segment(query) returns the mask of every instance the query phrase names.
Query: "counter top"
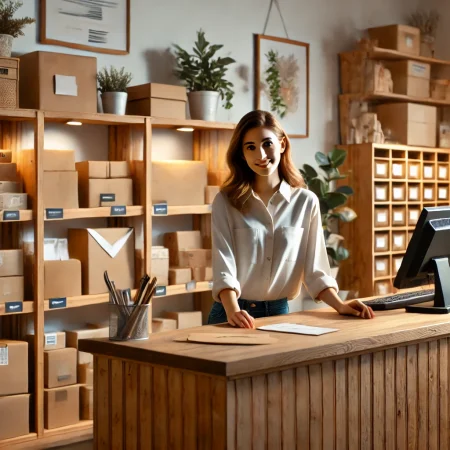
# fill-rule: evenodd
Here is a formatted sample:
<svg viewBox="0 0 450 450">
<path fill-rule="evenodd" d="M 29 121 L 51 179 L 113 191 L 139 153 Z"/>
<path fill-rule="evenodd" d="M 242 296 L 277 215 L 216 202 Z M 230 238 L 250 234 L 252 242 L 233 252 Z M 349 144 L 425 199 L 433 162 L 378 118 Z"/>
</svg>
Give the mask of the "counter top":
<svg viewBox="0 0 450 450">
<path fill-rule="evenodd" d="M 384 312 L 376 312 L 376 317 L 370 321 L 348 316 L 339 316 L 332 308 L 327 308 L 256 320 L 256 326 L 287 322 L 320 327 L 335 328 L 339 331 L 319 336 L 310 336 L 271 332 L 270 335 L 278 340 L 275 344 L 251 346 L 237 345 L 215 345 L 173 341 L 185 337 L 192 333 L 225 332 L 234 333 L 267 333 L 267 331 L 235 329 L 227 325 L 206 326 L 151 335 L 148 340 L 142 341 L 115 342 L 108 339 L 95 339 L 81 340 L 78 347 L 82 351 L 135 361 L 144 362 L 220 376 L 237 377 L 257 372 L 265 372 L 286 367 L 358 354 L 399 345 L 412 343 L 450 334 L 450 315 L 431 315 L 408 313 L 403 309 Z"/>
</svg>

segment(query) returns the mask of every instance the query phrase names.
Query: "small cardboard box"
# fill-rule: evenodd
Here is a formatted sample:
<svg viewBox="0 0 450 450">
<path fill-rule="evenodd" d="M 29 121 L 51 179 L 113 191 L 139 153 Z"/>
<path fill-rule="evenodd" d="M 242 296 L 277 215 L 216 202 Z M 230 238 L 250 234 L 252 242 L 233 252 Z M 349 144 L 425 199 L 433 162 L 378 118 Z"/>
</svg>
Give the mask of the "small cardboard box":
<svg viewBox="0 0 450 450">
<path fill-rule="evenodd" d="M 205 191 L 205 203 L 208 204 L 212 204 L 216 195 L 220 192 L 220 186 L 206 186 Z"/>
<path fill-rule="evenodd" d="M 178 252 L 182 250 L 198 249 L 202 247 L 202 238 L 201 234 L 199 230 L 195 230 L 193 231 L 182 231 L 166 233 L 164 235 L 164 246 L 169 249 L 169 253 L 170 263 L 171 266 L 182 266 L 179 262 L 179 257 Z"/>
<path fill-rule="evenodd" d="M 204 281 L 212 281 L 213 277 L 212 267 L 194 267 L 196 268 L 192 268 L 192 276 L 194 280 L 199 282 Z"/>
<path fill-rule="evenodd" d="M 79 180 L 80 206 L 85 208 L 105 206 L 113 206 L 117 205 L 124 206 L 129 206 L 133 205 L 133 190 L 132 185 L 133 183 L 131 178 L 118 178 L 116 179 L 95 179 Z"/>
<path fill-rule="evenodd" d="M 68 229 L 69 243 L 69 253 L 70 257 L 81 261 L 82 269 L 82 291 L 84 295 L 106 293 L 107 289 L 104 280 L 104 272 L 108 271 L 109 277 L 115 284 L 116 288 L 121 289 L 133 288 L 135 275 L 135 253 L 134 232 L 133 228 L 102 228 L 98 229 Z"/>
<path fill-rule="evenodd" d="M 412 55 L 419 56 L 420 52 L 420 30 L 414 27 L 403 25 L 390 25 L 378 27 L 370 28 L 368 30 L 370 39 L 378 41 L 377 46 L 383 48 L 396 50 L 403 53 L 408 53 Z"/>
<path fill-rule="evenodd" d="M 23 341 L 0 340 L 0 396 L 27 393 L 28 391 L 28 343 Z"/>
<path fill-rule="evenodd" d="M 68 386 L 50 389 L 44 389 L 44 427 L 47 429 L 52 429 L 79 423 L 79 395 L 80 385 L 73 385 Z"/>
<path fill-rule="evenodd" d="M 23 276 L 23 250 L 19 249 L 15 249 L 13 250 L 0 250 L 0 277 L 8 277 Z"/>
<path fill-rule="evenodd" d="M 77 375 L 78 373 L 77 381 L 79 384 L 92 385 L 93 385 L 94 374 L 94 370 L 91 366 L 90 364 L 78 364 Z"/>
<path fill-rule="evenodd" d="M 0 181 L 11 181 L 13 182 L 17 181 L 17 167 L 16 163 L 0 163 Z"/>
<path fill-rule="evenodd" d="M 30 406 L 30 394 L 17 395 L 0 397 L 0 441 L 29 434 L 30 430 L 29 426 Z"/>
<path fill-rule="evenodd" d="M 201 205 L 205 204 L 205 189 L 207 185 L 207 169 L 204 161 L 181 161 L 174 160 L 170 161 L 152 161 L 152 187 L 151 191 L 153 204 L 163 202 L 167 202 L 168 206 L 195 205 Z M 174 182 L 174 180 L 183 180 L 183 182 Z"/>
<path fill-rule="evenodd" d="M 44 172 L 43 181 L 43 194 L 44 208 L 52 208 L 75 209 L 79 208 L 78 197 L 78 175 L 76 171 L 55 171 L 53 172 Z"/>
<path fill-rule="evenodd" d="M 418 62 L 410 60 L 405 60 L 403 61 L 386 62 L 385 65 L 391 72 L 393 83 L 393 89 L 394 93 L 423 98 L 430 98 L 430 65 L 425 63 Z"/>
<path fill-rule="evenodd" d="M 97 59 L 92 57 L 52 52 L 36 51 L 20 56 L 20 107 L 24 108 L 54 111 L 92 113 L 97 113 Z M 70 86 L 69 91 L 66 85 Z"/>
<path fill-rule="evenodd" d="M 151 268 L 151 278 L 156 277 L 158 286 L 167 286 L 169 283 L 169 251 L 167 248 L 160 246 L 153 246 L 151 252 L 152 261 Z"/>
<path fill-rule="evenodd" d="M 0 183 L 0 193 L 21 193 L 22 191 L 22 185 L 20 182 L 2 181 Z"/>
<path fill-rule="evenodd" d="M 109 337 L 109 327 L 103 328 L 66 331 L 66 346 L 78 349 L 78 344 L 80 339 L 84 339 L 101 338 Z M 81 365 L 85 364 L 90 365 L 93 361 L 93 355 L 89 353 L 78 351 L 78 364 Z"/>
<path fill-rule="evenodd" d="M 105 179 L 109 177 L 109 165 L 108 161 L 84 161 L 75 163 L 76 170 L 78 173 L 78 180 L 99 179 Z"/>
<path fill-rule="evenodd" d="M 80 386 L 80 420 L 93 420 L 93 402 L 94 404 L 93 397 L 93 386 Z"/>
<path fill-rule="evenodd" d="M 168 85 L 156 83 L 148 83 L 143 85 L 133 86 L 127 88 L 128 95 L 127 114 L 148 116 L 177 119 L 186 119 L 186 107 L 187 97 L 186 88 L 182 86 Z"/>
<path fill-rule="evenodd" d="M 0 60 L 0 108 L 4 108 L 15 109 L 19 107 L 19 58 L 3 57 Z"/>
<path fill-rule="evenodd" d="M 431 82 L 431 88 L 430 86 L 431 94 L 431 98 L 439 100 L 450 101 L 450 80 L 446 79 L 432 79 Z"/>
<path fill-rule="evenodd" d="M 190 312 L 165 312 L 164 315 L 167 318 L 173 319 L 177 321 L 177 328 L 182 329 L 202 326 L 202 311 L 192 311 Z"/>
<path fill-rule="evenodd" d="M 0 210 L 27 210 L 27 193 L 0 193 Z"/>
<path fill-rule="evenodd" d="M 192 279 L 192 271 L 190 268 L 186 268 L 170 267 L 169 270 L 169 285 L 178 285 L 185 284 L 191 281 Z"/>
<path fill-rule="evenodd" d="M 44 384 L 45 388 L 50 388 L 59 387 L 76 384 L 77 380 L 77 350 L 74 348 L 62 348 L 62 349 L 46 351 L 44 353 Z"/>
<path fill-rule="evenodd" d="M 211 249 L 192 249 L 190 250 L 184 250 L 178 252 L 178 262 L 180 267 L 191 267 L 189 268 L 206 267 L 211 266 Z"/>
<path fill-rule="evenodd" d="M 24 276 L 12 276 L 10 277 L 0 277 L 0 304 L 9 302 L 24 301 Z"/>
<path fill-rule="evenodd" d="M 109 164 L 109 178 L 113 179 L 118 178 L 130 178 L 131 174 L 130 165 L 128 161 L 110 161 Z"/>
<path fill-rule="evenodd" d="M 405 145 L 410 145 L 436 147 L 437 127 L 437 107 L 411 103 L 394 103 L 392 104 L 384 104 L 376 106 L 376 112 L 382 126 L 383 130 L 390 129 L 392 134 L 391 139 Z"/>
<path fill-rule="evenodd" d="M 75 154 L 74 150 L 43 150 L 43 172 L 60 172 L 75 171 Z M 36 162 L 36 153 L 34 149 L 27 149 L 20 152 L 22 158 L 23 164 L 29 167 L 34 167 Z"/>
<path fill-rule="evenodd" d="M 154 333 L 168 331 L 176 330 L 177 328 L 177 321 L 176 319 L 166 318 L 156 318 L 156 317 L 152 319 L 152 332 Z"/>
<path fill-rule="evenodd" d="M 66 347 L 66 336 L 65 332 L 52 332 L 50 333 L 44 333 L 44 344 L 43 351 L 51 350 L 49 351 L 62 349 Z M 34 343 L 35 335 L 31 334 L 27 336 L 27 340 L 31 348 L 34 348 Z"/>
<path fill-rule="evenodd" d="M 12 162 L 12 150 L 0 149 L 0 163 L 8 163 Z"/>
<path fill-rule="evenodd" d="M 74 259 L 65 260 L 44 261 L 44 299 L 73 297 L 82 295 L 81 282 L 81 261 Z"/>
</svg>

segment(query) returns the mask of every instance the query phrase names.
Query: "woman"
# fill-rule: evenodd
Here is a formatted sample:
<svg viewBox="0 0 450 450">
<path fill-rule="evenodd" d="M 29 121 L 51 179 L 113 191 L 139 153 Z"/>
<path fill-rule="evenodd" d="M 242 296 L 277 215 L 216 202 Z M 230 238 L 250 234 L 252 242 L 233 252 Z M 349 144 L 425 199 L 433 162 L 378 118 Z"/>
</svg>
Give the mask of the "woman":
<svg viewBox="0 0 450 450">
<path fill-rule="evenodd" d="M 337 295 L 338 286 L 331 274 L 323 234 L 318 197 L 306 188 L 300 173 L 293 164 L 289 139 L 277 121 L 269 112 L 253 111 L 244 116 L 236 127 L 228 149 L 227 160 L 231 173 L 213 202 L 212 214 L 213 268 L 213 297 L 215 301 L 210 313 L 208 323 L 213 324 L 226 322 L 235 327 L 254 328 L 254 318 L 285 314 L 289 312 L 287 300 L 298 296 L 303 282 L 312 297 L 322 300 L 341 314 L 372 318 L 373 314 L 371 309 L 358 300 L 343 303 Z"/>
</svg>

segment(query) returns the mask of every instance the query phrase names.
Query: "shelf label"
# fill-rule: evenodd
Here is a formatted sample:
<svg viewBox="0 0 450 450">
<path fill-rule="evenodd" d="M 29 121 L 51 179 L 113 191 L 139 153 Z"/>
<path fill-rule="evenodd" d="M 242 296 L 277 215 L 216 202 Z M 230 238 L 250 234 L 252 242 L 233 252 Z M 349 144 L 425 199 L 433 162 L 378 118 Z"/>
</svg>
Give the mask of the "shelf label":
<svg viewBox="0 0 450 450">
<path fill-rule="evenodd" d="M 161 296 L 165 296 L 166 294 L 166 286 L 157 286 L 155 292 L 155 297 Z"/>
<path fill-rule="evenodd" d="M 378 249 L 382 249 L 386 247 L 386 238 L 384 237 L 377 237 L 376 240 L 376 248 Z"/>
<path fill-rule="evenodd" d="M 7 366 L 9 362 L 8 359 L 8 346 L 6 345 L 2 346 L 0 346 L 0 366 Z"/>
<path fill-rule="evenodd" d="M 191 291 L 196 289 L 196 281 L 194 280 L 190 280 L 192 281 L 187 282 L 185 286 L 187 291 Z"/>
<path fill-rule="evenodd" d="M 208 284 L 208 288 L 212 290 L 213 286 L 213 281 L 209 281 Z"/>
<path fill-rule="evenodd" d="M 22 312 L 23 310 L 23 302 L 19 301 L 16 301 L 12 302 L 6 302 L 5 305 L 5 312 L 8 313 L 15 313 Z"/>
<path fill-rule="evenodd" d="M 57 342 L 57 334 L 55 333 L 48 333 L 44 335 L 45 339 L 45 346 L 56 346 Z"/>
<path fill-rule="evenodd" d="M 20 220 L 20 211 L 16 210 L 18 211 L 3 211 L 3 221 L 13 221 Z"/>
<path fill-rule="evenodd" d="M 154 204 L 153 207 L 153 211 L 154 215 L 167 215 L 168 213 L 168 208 L 167 203 L 160 203 L 158 204 Z"/>
<path fill-rule="evenodd" d="M 65 308 L 67 303 L 66 298 L 54 298 L 49 300 L 49 309 L 52 309 Z"/>
<path fill-rule="evenodd" d="M 47 208 L 46 211 L 46 219 L 63 219 L 63 209 L 61 208 Z"/>
<path fill-rule="evenodd" d="M 8 75 L 9 73 L 9 69 L 7 68 L 0 68 L 0 75 Z"/>
<path fill-rule="evenodd" d="M 110 215 L 112 216 L 127 215 L 126 206 L 111 206 L 111 210 Z"/>
<path fill-rule="evenodd" d="M 114 202 L 115 200 L 115 194 L 113 193 L 102 193 L 104 194 L 100 194 L 100 203 L 105 202 Z"/>
</svg>

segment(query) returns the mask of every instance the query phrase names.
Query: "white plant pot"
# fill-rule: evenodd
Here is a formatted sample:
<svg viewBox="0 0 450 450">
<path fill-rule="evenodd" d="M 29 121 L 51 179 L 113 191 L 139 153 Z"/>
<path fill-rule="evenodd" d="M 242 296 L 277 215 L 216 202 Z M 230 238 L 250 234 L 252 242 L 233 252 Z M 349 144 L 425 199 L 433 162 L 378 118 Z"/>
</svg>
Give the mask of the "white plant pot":
<svg viewBox="0 0 450 450">
<path fill-rule="evenodd" d="M 102 94 L 102 100 L 103 112 L 106 113 L 118 115 L 126 115 L 127 97 L 128 93 L 124 92 L 106 92 Z"/>
<path fill-rule="evenodd" d="M 218 108 L 219 97 L 219 93 L 215 91 L 196 91 L 188 93 L 190 115 L 193 120 L 215 121 L 217 108 Z"/>
<path fill-rule="evenodd" d="M 14 40 L 13 36 L 4 34 L 0 34 L 0 57 L 11 57 L 12 48 L 13 40 Z"/>
</svg>

